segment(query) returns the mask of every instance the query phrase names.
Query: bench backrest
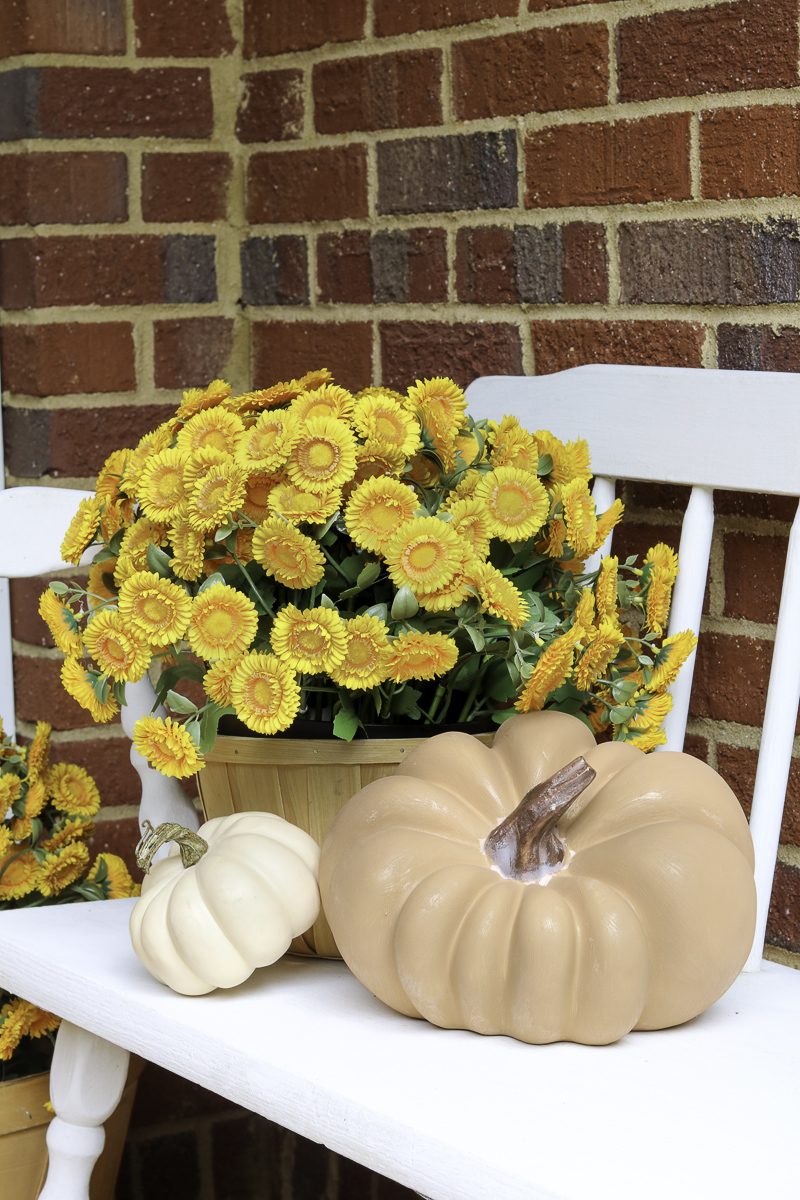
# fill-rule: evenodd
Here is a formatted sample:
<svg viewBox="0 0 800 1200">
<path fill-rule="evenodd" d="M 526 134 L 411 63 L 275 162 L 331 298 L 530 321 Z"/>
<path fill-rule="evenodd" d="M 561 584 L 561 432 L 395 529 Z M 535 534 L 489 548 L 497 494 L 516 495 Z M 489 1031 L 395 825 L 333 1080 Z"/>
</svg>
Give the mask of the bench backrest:
<svg viewBox="0 0 800 1200">
<path fill-rule="evenodd" d="M 496 376 L 479 378 L 466 389 L 470 414 L 499 421 L 505 415 L 515 415 L 529 430 L 546 429 L 562 440 L 587 439 L 595 476 L 594 493 L 600 512 L 612 501 L 616 479 L 684 484 L 692 488 L 679 542 L 679 567 L 668 633 L 690 628 L 699 633 L 713 531 L 713 488 L 800 496 L 800 380 L 787 373 L 602 365 L 591 365 L 539 377 Z M 762 953 L 800 694 L 800 622 L 791 610 L 800 591 L 800 515 L 796 516 L 791 531 L 753 799 L 750 825 L 756 853 L 757 927 L 748 969 L 758 969 Z M 672 687 L 674 705 L 666 724 L 669 750 L 682 750 L 694 667 L 694 654 Z"/>
</svg>

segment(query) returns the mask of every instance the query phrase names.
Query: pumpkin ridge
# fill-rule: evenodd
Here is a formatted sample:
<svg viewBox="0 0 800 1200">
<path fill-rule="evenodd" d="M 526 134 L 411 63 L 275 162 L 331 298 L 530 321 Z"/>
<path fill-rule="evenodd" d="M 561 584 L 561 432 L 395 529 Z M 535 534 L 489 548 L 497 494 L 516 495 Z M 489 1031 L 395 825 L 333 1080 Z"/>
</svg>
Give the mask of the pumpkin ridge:
<svg viewBox="0 0 800 1200">
<path fill-rule="evenodd" d="M 208 871 L 195 871 L 183 877 L 175 887 L 175 892 L 180 887 L 182 892 L 193 886 L 196 890 L 204 906 L 206 919 L 211 918 L 222 939 L 232 947 L 241 962 L 244 980 L 249 974 L 248 965 L 238 946 L 234 944 L 226 929 L 220 921 L 215 910 L 216 900 L 210 892 L 211 886 L 207 877 Z M 207 982 L 198 972 L 191 960 L 191 956 L 184 948 L 180 940 L 176 942 L 176 932 L 168 907 L 167 929 L 174 947 L 183 964 L 203 982 Z"/>
</svg>

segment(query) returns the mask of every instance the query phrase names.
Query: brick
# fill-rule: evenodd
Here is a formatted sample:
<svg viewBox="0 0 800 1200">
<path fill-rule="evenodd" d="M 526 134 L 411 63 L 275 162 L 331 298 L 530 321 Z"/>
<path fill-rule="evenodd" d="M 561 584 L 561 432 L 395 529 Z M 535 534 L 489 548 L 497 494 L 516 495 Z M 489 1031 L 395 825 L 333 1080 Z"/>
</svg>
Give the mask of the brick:
<svg viewBox="0 0 800 1200">
<path fill-rule="evenodd" d="M 700 148 L 702 191 L 703 197 L 721 199 L 797 195 L 800 191 L 800 165 L 797 148 L 800 130 L 797 111 L 787 106 L 771 105 L 760 107 L 720 110 L 700 114 Z"/>
<path fill-rule="evenodd" d="M 61 661 L 56 659 L 14 655 L 14 690 L 16 715 L 19 720 L 33 723 L 39 720 L 47 720 L 55 730 L 69 730 L 95 726 L 90 714 L 73 700 L 61 685 L 60 679 Z M 118 714 L 109 725 L 120 722 Z"/>
<path fill-rule="evenodd" d="M 609 298 L 608 269 L 608 255 L 605 230 L 602 225 L 583 222 L 575 222 L 561 227 L 562 247 L 562 298 L 564 303 L 589 303 L 606 302 Z"/>
<path fill-rule="evenodd" d="M 403 391 L 417 379 L 439 376 L 451 377 L 463 388 L 478 376 L 501 374 L 519 375 L 523 373 L 519 330 L 515 325 L 504 323 L 464 323 L 450 324 L 414 321 L 399 322 L 383 321 L 380 326 L 383 384 Z"/>
<path fill-rule="evenodd" d="M 373 1200 L 373 1187 L 374 1173 L 362 1165 L 344 1157 L 340 1157 L 338 1162 L 340 1195 L 348 1200 Z"/>
<path fill-rule="evenodd" d="M 526 207 L 638 203 L 691 198 L 689 114 L 665 114 L 635 120 L 558 126 L 534 132 L 526 140 Z"/>
<path fill-rule="evenodd" d="M 95 834 L 86 842 L 92 856 L 102 853 L 115 854 L 122 858 L 135 882 L 142 882 L 143 874 L 135 860 L 135 851 L 140 835 L 137 817 L 132 817 L 117 819 L 103 819 L 102 807 L 95 825 Z M 102 793 L 103 773 L 96 780 Z M 137 801 L 141 794 L 141 784 L 139 783 Z"/>
<path fill-rule="evenodd" d="M 690 712 L 695 716 L 735 722 L 758 727 L 763 723 L 764 710 L 773 643 L 767 640 L 709 632 L 704 632 L 699 639 L 693 685 Z"/>
<path fill-rule="evenodd" d="M 158 303 L 162 300 L 164 289 L 164 246 L 161 237 L 149 235 L 116 235 L 112 236 L 58 236 L 46 238 L 9 239 L 0 245 L 0 303 L 10 309 L 34 308 L 55 305 L 106 305 Z"/>
<path fill-rule="evenodd" d="M 365 217 L 367 213 L 367 173 L 366 148 L 362 145 L 350 145 L 341 147 L 253 154 L 248 165 L 247 202 L 247 220 L 254 222 L 287 222 L 337 220 L 347 217 Z"/>
<path fill-rule="evenodd" d="M 215 238 L 211 235 L 169 235 L 164 238 L 164 300 L 168 303 L 208 303 L 217 300 L 217 291 L 215 261 Z"/>
<path fill-rule="evenodd" d="M 466 303 L 488 304 L 517 303 L 517 293 L 515 270 L 515 230 L 508 228 L 460 228 L 457 237 L 456 264 L 457 295 L 459 300 Z"/>
<path fill-rule="evenodd" d="M 723 616 L 747 619 L 755 622 L 772 623 L 777 621 L 780 596 L 788 544 L 788 538 L 773 536 L 758 536 L 747 533 L 728 533 L 723 536 L 725 596 Z"/>
<path fill-rule="evenodd" d="M 378 211 L 383 214 L 435 212 L 516 207 L 517 201 L 517 156 L 515 135 L 511 130 L 442 137 L 392 140 L 378 144 Z"/>
<path fill-rule="evenodd" d="M 187 1121 L 197 1118 L 210 1117 L 235 1111 L 236 1107 L 231 1101 L 162 1068 L 153 1063 L 148 1063 L 141 1077 L 131 1116 L 131 1129 L 140 1129 L 167 1124 L 177 1121 Z"/>
<path fill-rule="evenodd" d="M 217 57 L 231 52 L 235 45 L 224 0 L 134 0 L 134 18 L 136 30 L 136 52 L 139 57 Z"/>
<path fill-rule="evenodd" d="M 618 25 L 617 42 L 619 98 L 622 102 L 673 96 L 798 86 L 798 36 L 797 7 L 793 0 L 742 0 L 685 11 L 672 11 L 624 20 Z"/>
<path fill-rule="evenodd" d="M 242 77 L 243 92 L 237 113 L 236 134 L 240 142 L 246 143 L 290 140 L 302 136 L 304 111 L 303 96 L 303 71 L 291 69 L 247 74 Z"/>
<path fill-rule="evenodd" d="M 458 119 L 467 120 L 516 114 L 592 107 L 606 103 L 608 95 L 608 28 L 601 24 L 582 24 L 534 30 L 504 36 L 458 42 L 453 45 L 453 96 Z"/>
<path fill-rule="evenodd" d="M 173 406 L 151 405 L 128 405 L 86 409 L 31 410 L 8 408 L 3 409 L 3 425 L 6 444 L 6 462 L 11 473 L 22 478 L 94 478 L 112 451 L 122 447 L 134 447 L 142 436 L 175 412 Z"/>
<path fill-rule="evenodd" d="M 770 495 L 720 489 L 714 490 L 714 506 L 716 514 L 792 523 L 797 510 L 797 498 L 792 496 Z"/>
<path fill-rule="evenodd" d="M 9 585 L 12 636 L 18 641 L 42 647 L 54 648 L 55 644 L 49 628 L 38 613 L 38 606 L 41 595 L 47 588 L 51 579 L 62 579 L 69 580 L 81 578 L 84 584 L 89 574 L 84 570 L 71 567 L 65 572 L 50 575 L 11 579 Z"/>
<path fill-rule="evenodd" d="M 533 321 L 531 327 L 537 374 L 545 374 L 588 363 L 619 363 L 674 366 L 702 366 L 703 328 L 695 323 L 668 320 L 660 321 L 633 320 L 628 321 L 578 320 L 567 319 L 556 321 Z"/>
<path fill-rule="evenodd" d="M 27 101 L 33 112 L 27 119 L 28 137 L 160 137 L 209 138 L 213 130 L 213 110 L 209 68 L 143 68 L 134 71 L 120 68 L 43 67 L 32 68 L 37 74 L 27 88 L 37 102 Z"/>
<path fill-rule="evenodd" d="M 321 3 L 317 0 L 270 0 L 269 5 L 260 0 L 244 0 L 244 54 L 246 58 L 281 54 L 286 52 L 311 49 L 329 43 L 338 43 L 360 40 L 364 35 L 367 5 L 366 0 L 351 0 Z"/>
<path fill-rule="evenodd" d="M 387 231 L 374 235 L 371 245 L 375 302 L 444 303 L 447 299 L 447 279 L 448 273 L 446 235 L 443 229 L 415 228 L 404 231 Z"/>
<path fill-rule="evenodd" d="M 800 330 L 792 327 L 754 326 L 722 323 L 718 328 L 718 366 L 724 369 L 800 372 Z"/>
<path fill-rule="evenodd" d="M 441 50 L 411 50 L 385 55 L 334 60 L 313 65 L 314 118 L 316 131 L 326 134 L 406 128 L 442 124 L 441 95 L 442 55 Z"/>
<path fill-rule="evenodd" d="M 265 388 L 279 381 L 298 377 L 310 370 L 327 367 L 338 384 L 356 391 L 368 386 L 372 379 L 372 328 L 369 322 L 302 322 L 256 321 L 253 325 L 254 387 Z"/>
<path fill-rule="evenodd" d="M 639 566 L 651 548 L 661 541 L 677 551 L 680 538 L 680 527 L 661 520 L 632 521 L 624 519 L 615 531 L 613 541 L 613 553 L 621 560 L 636 554 Z"/>
<path fill-rule="evenodd" d="M 132 326 L 129 322 L 72 323 L 26 326 L 7 324 L 0 332 L 3 386 L 12 393 L 37 396 L 129 391 L 136 387 L 135 353 Z"/>
<path fill-rule="evenodd" d="M 800 290 L 800 244 L 797 221 L 788 218 L 768 219 L 760 224 L 734 219 L 674 221 L 622 224 L 619 231 L 621 298 L 624 303 L 729 304 L 762 304 L 795 302 Z"/>
<path fill-rule="evenodd" d="M 103 809 L 121 805 L 139 805 L 142 789 L 141 780 L 130 759 L 130 741 L 126 736 L 118 737 L 53 743 L 51 750 L 51 762 L 67 762 L 83 767 L 94 778 L 100 792 Z M 139 834 L 135 818 L 126 829 L 117 832 L 123 836 L 117 840 L 119 845 L 124 840 L 129 855 L 122 854 L 130 868 L 134 866 L 137 881 L 141 879 L 142 873 L 135 865 L 133 853 Z M 103 822 L 102 829 L 98 826 L 98 836 L 112 833 L 109 822 Z"/>
<path fill-rule="evenodd" d="M 231 158 L 226 153 L 145 154 L 142 158 L 142 214 L 145 221 L 163 222 L 212 221 L 225 219 L 227 211 L 227 193 L 232 171 Z"/>
<path fill-rule="evenodd" d="M 590 303 L 606 300 L 608 293 L 608 270 L 605 232 L 602 226 L 578 221 L 564 226 L 549 224 L 542 227 L 518 226 L 512 230 L 495 228 L 462 229 L 458 231 L 456 273 L 459 300 L 472 303 Z"/>
<path fill-rule="evenodd" d="M 757 751 L 718 742 L 717 751 L 719 773 L 735 793 L 749 820 L 758 759 Z M 794 757 L 791 761 L 779 841 L 784 844 L 800 845 L 800 761 Z"/>
<path fill-rule="evenodd" d="M 405 0 L 401 5 L 394 0 L 375 0 L 375 27 L 377 36 L 389 36 L 467 24 L 496 16 L 517 16 L 518 0 Z"/>
<path fill-rule="evenodd" d="M 262 306 L 273 305 L 308 305 L 309 299 L 308 257 L 306 238 L 293 234 L 275 236 L 248 238 L 240 246 L 240 258 L 242 277 L 242 302 L 246 305 Z"/>
<path fill-rule="evenodd" d="M 126 49 L 124 0 L 18 0 L 0 0 L 0 58 L 32 53 L 53 52 L 94 55 L 115 55 L 124 53 Z"/>
<path fill-rule="evenodd" d="M 321 234 L 317 240 L 317 262 L 319 298 L 323 303 L 371 303 L 373 298 L 372 279 L 372 267 L 370 255 L 370 233 L 366 230 L 352 230 L 341 234 Z"/>
<path fill-rule="evenodd" d="M 226 370 L 233 348 L 233 319 L 219 317 L 205 317 L 154 322 L 154 383 L 157 388 L 176 388 L 204 386 L 214 378 L 226 378 Z"/>
<path fill-rule="evenodd" d="M 57 153 L 8 154 L 4 156 L 0 176 L 0 225 L 113 223 L 125 221 L 128 215 L 127 196 L 127 157 L 119 153 L 74 153 Z"/>
<path fill-rule="evenodd" d="M 276 1128 L 254 1114 L 244 1114 L 234 1119 L 214 1123 L 211 1129 L 211 1149 L 214 1186 L 214 1196 L 224 1200 L 233 1200 L 237 1197 L 281 1196 L 282 1168 L 281 1153 L 284 1139 L 278 1136 Z"/>
<path fill-rule="evenodd" d="M 683 514 L 688 504 L 691 492 L 690 488 L 685 486 L 641 481 L 626 482 L 624 496 L 626 509 L 629 513 L 652 509 L 662 509 Z M 622 530 L 619 526 L 616 536 Z"/>
<path fill-rule="evenodd" d="M 7 142 L 38 136 L 38 109 L 41 79 L 41 68 L 24 67 L 0 73 L 0 141 Z"/>
<path fill-rule="evenodd" d="M 800 869 L 778 861 L 776 867 L 767 925 L 766 941 L 771 945 L 775 945 L 796 953 L 800 952 Z"/>
<path fill-rule="evenodd" d="M 151 1200 L 165 1200 L 169 1197 L 181 1196 L 181 1200 L 200 1200 L 201 1195 L 200 1158 L 197 1131 L 192 1128 L 178 1132 L 167 1127 L 136 1145 L 140 1176 L 148 1182 L 147 1192 Z"/>
</svg>

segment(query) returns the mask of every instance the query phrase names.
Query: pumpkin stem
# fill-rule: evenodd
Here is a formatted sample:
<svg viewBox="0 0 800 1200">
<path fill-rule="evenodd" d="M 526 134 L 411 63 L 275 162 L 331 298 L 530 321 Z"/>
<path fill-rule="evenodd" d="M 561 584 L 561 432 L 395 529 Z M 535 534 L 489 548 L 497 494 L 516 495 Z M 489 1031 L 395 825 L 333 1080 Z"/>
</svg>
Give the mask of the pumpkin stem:
<svg viewBox="0 0 800 1200">
<path fill-rule="evenodd" d="M 582 757 L 578 757 L 547 779 L 530 789 L 515 810 L 505 818 L 489 835 L 484 844 L 484 852 L 492 864 L 498 866 L 504 876 L 518 880 L 524 880 L 534 875 L 540 867 L 554 867 L 564 860 L 565 846 L 558 834 L 556 826 L 559 819 L 595 778 L 596 772 Z"/>
<path fill-rule="evenodd" d="M 142 822 L 143 835 L 136 848 L 135 855 L 137 863 L 145 873 L 149 872 L 154 855 L 161 846 L 170 841 L 175 841 L 179 845 L 182 864 L 185 868 L 198 862 L 208 849 L 208 843 L 196 833 L 176 823 L 163 823 L 154 829 L 148 819 Z"/>
</svg>

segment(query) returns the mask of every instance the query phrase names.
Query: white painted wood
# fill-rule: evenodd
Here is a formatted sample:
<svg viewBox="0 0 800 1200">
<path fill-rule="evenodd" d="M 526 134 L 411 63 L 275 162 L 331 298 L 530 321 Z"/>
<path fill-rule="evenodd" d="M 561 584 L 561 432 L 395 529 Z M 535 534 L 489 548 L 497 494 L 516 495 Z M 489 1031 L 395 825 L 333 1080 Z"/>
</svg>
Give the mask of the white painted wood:
<svg viewBox="0 0 800 1200">
<path fill-rule="evenodd" d="M 65 1020 L 58 1031 L 51 1070 L 50 1092 L 56 1116 L 48 1128 L 47 1139 L 49 1162 L 46 1183 L 39 1200 L 89 1200 L 89 1183 L 93 1167 L 103 1148 L 105 1137 L 103 1123 L 117 1107 L 125 1085 L 129 1056 L 128 1051 Z"/>
<path fill-rule="evenodd" d="M 199 828 L 200 819 L 191 800 L 184 792 L 177 779 L 167 777 L 151 768 L 132 742 L 130 754 L 132 764 L 140 776 L 142 787 L 139 815 L 140 830 L 145 820 L 149 820 L 153 826 L 166 821 L 178 823 L 192 830 Z M 127 705 L 121 709 L 121 720 L 125 733 L 132 739 L 136 722 L 144 715 L 166 716 L 166 711 L 162 705 L 155 708 L 155 689 L 146 675 L 140 682 L 126 684 Z M 170 846 L 161 847 L 154 857 L 155 862 L 168 853 Z"/>
<path fill-rule="evenodd" d="M 601 514 L 609 508 L 615 499 L 615 480 L 599 476 L 594 479 L 592 490 L 592 496 L 595 503 L 596 511 Z M 598 551 L 586 560 L 584 568 L 585 572 L 589 573 L 598 569 L 602 558 L 611 553 L 613 534 L 612 530 Z"/>
<path fill-rule="evenodd" d="M 60 548 L 71 520 L 77 511 L 80 500 L 91 497 L 93 493 L 80 490 L 44 487 L 18 487 L 0 492 L 0 567 L 6 577 L 28 577 L 59 570 L 69 570 L 71 565 L 62 561 Z M 82 563 L 87 564 L 91 562 L 94 552 L 90 547 L 83 556 Z"/>
<path fill-rule="evenodd" d="M 765 1192 L 775 1200 L 797 1196 L 796 1135 L 800 1088 L 797 1054 L 798 973 L 766 962 L 763 973 L 741 976 L 726 996 L 698 1019 L 673 1030 L 629 1035 L 613 1046 L 601 1048 L 564 1044 L 533 1048 L 505 1037 L 487 1038 L 404 1018 L 382 1005 L 340 963 L 284 958 L 235 990 L 197 998 L 180 997 L 152 979 L 132 954 L 125 927 L 133 900 L 7 912 L 0 921 L 0 981 L 106 1038 L 437 1200 L 749 1200 Z M 770 1145 L 789 1149 L 771 1156 Z"/>
<path fill-rule="evenodd" d="M 0 577 L 0 716 L 2 720 L 4 733 L 14 740 L 16 736 L 16 726 L 13 669 L 13 655 L 9 587 L 9 580 Z M 0 420 L 0 462 L 4 462 L 2 422 Z M 3 469 L 0 473 L 0 497 L 5 489 L 5 473 Z"/>
</svg>

